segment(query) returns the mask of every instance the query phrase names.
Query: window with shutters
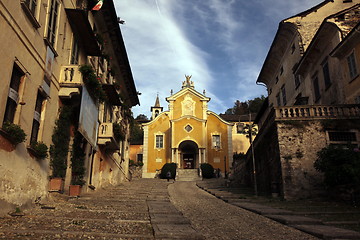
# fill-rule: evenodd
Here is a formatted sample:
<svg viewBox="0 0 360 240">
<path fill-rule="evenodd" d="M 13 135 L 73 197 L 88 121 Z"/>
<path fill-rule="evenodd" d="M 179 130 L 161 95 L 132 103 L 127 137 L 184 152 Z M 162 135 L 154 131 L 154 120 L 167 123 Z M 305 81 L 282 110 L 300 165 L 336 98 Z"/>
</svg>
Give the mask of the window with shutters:
<svg viewBox="0 0 360 240">
<path fill-rule="evenodd" d="M 38 140 L 38 135 L 40 127 L 41 114 L 43 109 L 44 102 L 46 98 L 38 91 L 37 95 L 37 99 L 36 99 L 34 115 L 32 129 L 30 140 L 31 143 L 39 141 Z"/>
<path fill-rule="evenodd" d="M 321 97 L 320 92 L 318 77 L 316 75 L 313 79 L 313 83 L 314 91 L 315 102 L 317 102 L 320 98 Z"/>
<path fill-rule="evenodd" d="M 323 74 L 325 86 L 326 89 L 330 87 L 331 85 L 331 83 L 330 74 L 328 61 L 325 61 L 322 65 Z"/>
<path fill-rule="evenodd" d="M 19 91 L 21 82 L 25 75 L 23 71 L 15 64 L 14 65 L 11 78 L 9 90 L 6 105 L 5 112 L 3 122 L 13 122 L 14 120 L 15 115 L 19 99 Z"/>
<path fill-rule="evenodd" d="M 164 136 L 162 135 L 156 135 L 156 146 L 154 146 L 158 149 L 160 149 L 164 148 L 164 142 L 163 144 L 164 140 Z"/>
<path fill-rule="evenodd" d="M 350 81 L 357 77 L 358 76 L 358 72 L 355 56 L 354 50 L 347 58 L 348 67 L 349 69 Z"/>
<path fill-rule="evenodd" d="M 213 135 L 212 136 L 212 148 L 216 149 L 220 149 L 221 148 L 220 141 L 220 136 L 219 134 L 215 134 Z"/>
<path fill-rule="evenodd" d="M 59 4 L 58 0 L 50 0 L 49 15 L 47 29 L 47 35 L 46 37 L 49 44 L 54 48 L 55 46 L 56 37 L 57 25 L 58 16 L 59 12 L 59 8 L 60 4 Z"/>
</svg>

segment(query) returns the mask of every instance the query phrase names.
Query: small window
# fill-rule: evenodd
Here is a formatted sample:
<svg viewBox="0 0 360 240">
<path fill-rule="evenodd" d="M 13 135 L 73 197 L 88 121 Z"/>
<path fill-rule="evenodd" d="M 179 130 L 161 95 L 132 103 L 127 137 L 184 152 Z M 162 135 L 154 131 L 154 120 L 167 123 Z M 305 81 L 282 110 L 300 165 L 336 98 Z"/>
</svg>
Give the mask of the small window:
<svg viewBox="0 0 360 240">
<path fill-rule="evenodd" d="M 220 135 L 212 135 L 212 144 L 213 148 L 218 149 L 221 147 L 220 144 Z"/>
<path fill-rule="evenodd" d="M 358 71 L 356 63 L 355 55 L 354 50 L 347 58 L 348 66 L 349 70 L 350 80 L 352 80 L 358 75 Z"/>
<path fill-rule="evenodd" d="M 19 97 L 19 90 L 21 82 L 22 79 L 25 75 L 17 65 L 14 65 L 11 78 L 9 92 L 6 105 L 4 118 L 3 122 L 12 122 L 14 121 L 15 113 L 17 108 Z"/>
<path fill-rule="evenodd" d="M 280 76 L 283 74 L 284 70 L 283 66 L 281 66 L 280 71 Z"/>
<path fill-rule="evenodd" d="M 295 43 L 293 43 L 291 49 L 291 53 L 292 55 L 295 51 L 296 50 Z"/>
<path fill-rule="evenodd" d="M 143 154 L 137 154 L 137 163 L 143 163 Z"/>
<path fill-rule="evenodd" d="M 278 83 L 279 79 L 278 75 L 276 78 L 276 83 Z"/>
<path fill-rule="evenodd" d="M 329 143 L 332 145 L 338 145 L 347 146 L 349 145 L 358 146 L 356 132 L 348 131 L 327 131 L 328 135 Z"/>
<path fill-rule="evenodd" d="M 74 35 L 72 47 L 71 54 L 70 64 L 75 65 L 79 64 L 78 63 L 79 55 L 79 49 L 77 36 L 76 38 Z"/>
<path fill-rule="evenodd" d="M 319 100 L 321 95 L 320 94 L 320 90 L 319 85 L 318 78 L 317 76 L 313 79 L 313 83 L 314 91 L 315 101 L 318 101 Z"/>
<path fill-rule="evenodd" d="M 54 48 L 55 44 L 57 27 L 57 21 L 59 12 L 59 8 L 60 4 L 59 4 L 58 0 L 51 0 L 50 5 L 49 16 L 47 28 L 47 37 L 46 37 L 50 45 Z"/>
<path fill-rule="evenodd" d="M 163 137 L 165 136 L 161 135 L 156 135 L 156 148 L 159 149 L 164 148 L 163 141 Z"/>
<path fill-rule="evenodd" d="M 322 66 L 324 80 L 325 86 L 326 89 L 330 87 L 331 85 L 331 81 L 330 77 L 329 66 L 328 61 L 325 61 Z"/>
<path fill-rule="evenodd" d="M 30 140 L 31 144 L 33 142 L 37 142 L 38 138 L 38 134 L 40 127 L 40 122 L 42 110 L 45 99 L 45 97 L 39 92 L 38 92 L 36 101 L 35 105 L 35 109 L 33 123 L 31 135 Z"/>
<path fill-rule="evenodd" d="M 281 99 L 280 94 L 279 92 L 276 96 L 277 106 L 281 106 Z"/>
<path fill-rule="evenodd" d="M 185 129 L 187 132 L 191 132 L 193 128 L 189 125 L 187 125 L 186 124 Z"/>
<path fill-rule="evenodd" d="M 281 89 L 282 97 L 283 105 L 285 106 L 287 102 L 286 96 L 286 92 L 285 85 L 283 85 Z"/>
<path fill-rule="evenodd" d="M 31 23 L 35 28 L 39 28 L 40 26 L 40 25 L 36 17 L 37 5 L 38 0 L 21 0 L 21 6 L 26 16 L 27 16 Z"/>
<path fill-rule="evenodd" d="M 296 89 L 300 86 L 301 80 L 301 75 L 296 75 L 295 78 L 295 89 Z"/>
</svg>

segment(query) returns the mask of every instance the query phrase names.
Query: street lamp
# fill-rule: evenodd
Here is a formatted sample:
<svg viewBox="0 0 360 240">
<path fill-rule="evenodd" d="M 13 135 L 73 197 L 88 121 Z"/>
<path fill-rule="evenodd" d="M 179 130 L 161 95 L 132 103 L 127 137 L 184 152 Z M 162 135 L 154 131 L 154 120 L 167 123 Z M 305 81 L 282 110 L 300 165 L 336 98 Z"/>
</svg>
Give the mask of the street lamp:
<svg viewBox="0 0 360 240">
<path fill-rule="evenodd" d="M 258 194 L 257 185 L 256 168 L 254 152 L 253 141 L 252 137 L 254 134 L 255 136 L 257 131 L 251 121 L 251 113 L 249 113 L 249 124 L 244 125 L 246 124 L 240 122 L 240 118 L 239 117 L 239 122 L 237 126 L 237 132 L 240 133 L 248 134 L 250 145 L 252 153 L 252 161 L 253 169 L 254 187 L 254 192 L 257 197 Z M 239 115 L 242 116 L 244 115 Z"/>
</svg>

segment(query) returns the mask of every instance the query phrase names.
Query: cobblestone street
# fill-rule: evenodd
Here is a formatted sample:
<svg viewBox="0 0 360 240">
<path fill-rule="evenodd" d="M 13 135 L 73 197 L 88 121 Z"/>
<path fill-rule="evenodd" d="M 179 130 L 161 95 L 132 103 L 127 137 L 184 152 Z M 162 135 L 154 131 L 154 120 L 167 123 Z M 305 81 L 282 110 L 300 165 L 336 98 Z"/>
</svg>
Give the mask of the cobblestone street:
<svg viewBox="0 0 360 240">
<path fill-rule="evenodd" d="M 318 239 L 313 236 L 300 231 L 234 205 L 227 203 L 196 186 L 196 182 L 174 182 L 157 179 L 142 179 L 124 183 L 119 186 L 100 190 L 91 194 L 84 195 L 79 198 L 72 198 L 52 192 L 51 198 L 48 202 L 38 205 L 34 208 L 18 212 L 13 216 L 7 216 L 0 218 L 0 239 Z"/>
</svg>

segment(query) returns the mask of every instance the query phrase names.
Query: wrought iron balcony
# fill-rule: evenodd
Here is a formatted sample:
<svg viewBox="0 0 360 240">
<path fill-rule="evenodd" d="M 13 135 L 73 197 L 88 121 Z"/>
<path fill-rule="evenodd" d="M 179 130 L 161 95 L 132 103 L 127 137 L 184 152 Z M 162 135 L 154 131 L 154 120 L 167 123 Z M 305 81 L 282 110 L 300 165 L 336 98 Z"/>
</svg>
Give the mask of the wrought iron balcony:
<svg viewBox="0 0 360 240">
<path fill-rule="evenodd" d="M 120 148 L 119 143 L 116 139 L 114 133 L 113 123 L 101 123 L 99 127 L 98 140 L 98 145 L 102 145 L 106 147 L 106 149 L 113 150 L 119 150 Z"/>
</svg>

